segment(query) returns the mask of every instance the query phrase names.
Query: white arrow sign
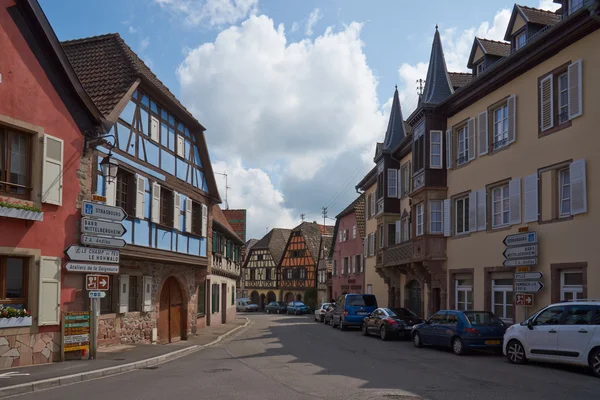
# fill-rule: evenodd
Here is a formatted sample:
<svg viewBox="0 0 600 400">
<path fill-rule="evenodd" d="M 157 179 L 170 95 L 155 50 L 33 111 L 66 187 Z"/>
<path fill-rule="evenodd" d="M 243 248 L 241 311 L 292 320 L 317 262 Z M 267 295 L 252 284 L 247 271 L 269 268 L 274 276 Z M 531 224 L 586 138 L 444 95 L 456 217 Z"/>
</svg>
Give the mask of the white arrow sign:
<svg viewBox="0 0 600 400">
<path fill-rule="evenodd" d="M 17 376 L 28 376 L 31 374 L 27 373 L 22 373 L 15 371 L 10 371 L 12 372 L 8 372 L 1 374 L 0 375 L 0 379 L 6 379 Z"/>
<path fill-rule="evenodd" d="M 533 257 L 537 257 L 537 243 L 532 245 L 515 247 L 507 248 L 504 250 L 503 254 L 506 259 L 520 258 Z"/>
<path fill-rule="evenodd" d="M 526 273 L 515 273 L 514 275 L 514 279 L 517 280 L 532 280 L 541 279 L 543 276 L 542 272 L 528 272 Z"/>
<path fill-rule="evenodd" d="M 514 283 L 516 292 L 531 293 L 536 293 L 538 292 L 544 287 L 542 283 L 538 281 L 515 281 Z"/>
<path fill-rule="evenodd" d="M 508 267 L 529 266 L 533 266 L 537 265 L 537 259 L 538 258 L 535 257 L 531 258 L 522 259 L 508 260 L 504 260 L 503 262 L 503 266 Z"/>
<path fill-rule="evenodd" d="M 85 245 L 106 247 L 115 248 L 123 248 L 127 245 L 124 239 L 95 236 L 85 234 L 81 234 L 81 243 Z"/>
<path fill-rule="evenodd" d="M 507 235 L 503 241 L 506 246 L 511 246 L 531 244 L 537 243 L 537 236 L 536 232 L 527 232 L 525 233 L 521 233 L 517 234 Z"/>
<path fill-rule="evenodd" d="M 83 201 L 82 215 L 91 217 L 105 219 L 113 221 L 121 221 L 128 217 L 126 213 L 121 207 L 110 206 L 105 204 L 95 203 L 88 201 Z"/>
<path fill-rule="evenodd" d="M 103 273 L 108 274 L 119 274 L 119 265 L 109 265 L 97 264 L 75 263 L 70 262 L 65 265 L 65 269 L 68 271 L 75 272 Z"/>
<path fill-rule="evenodd" d="M 119 250 L 105 249 L 86 247 L 81 246 L 71 245 L 65 251 L 70 260 L 77 261 L 105 262 L 112 263 L 119 263 L 119 257 L 120 255 Z"/>
<path fill-rule="evenodd" d="M 126 233 L 125 227 L 119 222 L 111 222 L 98 220 L 87 217 L 81 218 L 81 233 L 88 233 L 93 234 L 113 236 L 120 237 Z"/>
</svg>

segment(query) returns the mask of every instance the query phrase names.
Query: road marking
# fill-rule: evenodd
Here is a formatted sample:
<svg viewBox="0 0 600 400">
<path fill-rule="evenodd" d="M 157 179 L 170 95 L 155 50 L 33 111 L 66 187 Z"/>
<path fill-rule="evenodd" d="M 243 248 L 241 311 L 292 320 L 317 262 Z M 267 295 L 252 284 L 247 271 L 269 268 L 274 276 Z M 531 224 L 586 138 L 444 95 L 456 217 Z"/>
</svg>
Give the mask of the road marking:
<svg viewBox="0 0 600 400">
<path fill-rule="evenodd" d="M 28 376 L 31 374 L 27 373 L 21 373 L 14 371 L 12 372 L 8 372 L 1 374 L 0 375 L 0 379 L 6 379 L 17 376 Z"/>
</svg>

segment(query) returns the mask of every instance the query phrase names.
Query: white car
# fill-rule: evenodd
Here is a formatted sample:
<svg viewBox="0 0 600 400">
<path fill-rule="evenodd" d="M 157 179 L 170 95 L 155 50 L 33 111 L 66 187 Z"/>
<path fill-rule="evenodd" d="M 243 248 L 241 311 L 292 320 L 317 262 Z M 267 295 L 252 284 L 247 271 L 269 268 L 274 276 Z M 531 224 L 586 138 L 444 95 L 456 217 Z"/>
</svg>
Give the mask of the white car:
<svg viewBox="0 0 600 400">
<path fill-rule="evenodd" d="M 522 323 L 510 326 L 506 331 L 504 337 L 503 351 L 509 362 L 515 364 L 523 364 L 528 360 L 589 366 L 597 377 L 600 377 L 600 324 L 600 301 L 579 301 L 557 303 L 546 307 L 536 313 Z"/>
<path fill-rule="evenodd" d="M 322 303 L 320 307 L 316 309 L 314 313 L 314 317 L 315 321 L 322 322 L 324 322 L 324 316 L 326 311 L 328 307 L 331 303 Z"/>
</svg>

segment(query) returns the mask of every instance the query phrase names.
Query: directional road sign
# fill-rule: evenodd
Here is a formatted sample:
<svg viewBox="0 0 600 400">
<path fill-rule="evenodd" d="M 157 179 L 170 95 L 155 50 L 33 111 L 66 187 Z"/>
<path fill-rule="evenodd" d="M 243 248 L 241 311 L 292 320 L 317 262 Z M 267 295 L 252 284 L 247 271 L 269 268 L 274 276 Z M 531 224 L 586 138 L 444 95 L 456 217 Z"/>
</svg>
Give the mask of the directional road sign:
<svg viewBox="0 0 600 400">
<path fill-rule="evenodd" d="M 82 263 L 74 262 L 70 262 L 65 265 L 65 268 L 67 271 L 76 272 L 101 273 L 106 274 L 119 274 L 119 265 L 93 264 Z"/>
<path fill-rule="evenodd" d="M 87 217 L 83 217 L 81 220 L 81 233 L 85 233 L 103 235 L 121 237 L 126 233 L 126 228 L 119 222 L 113 222 L 103 221 Z"/>
<path fill-rule="evenodd" d="M 97 275 L 87 274 L 86 277 L 86 290 L 100 290 L 104 291 L 109 290 L 109 275 Z"/>
<path fill-rule="evenodd" d="M 503 253 L 504 257 L 507 259 L 511 259 L 531 257 L 537 257 L 537 244 L 532 245 L 522 246 L 506 248 Z"/>
<path fill-rule="evenodd" d="M 106 249 L 87 247 L 80 246 L 74 245 L 70 245 L 65 251 L 70 260 L 77 261 L 103 262 L 114 263 L 119 263 L 119 250 L 110 249 Z"/>
<path fill-rule="evenodd" d="M 106 292 L 104 291 L 90 291 L 88 292 L 89 298 L 105 298 L 106 296 Z"/>
<path fill-rule="evenodd" d="M 521 233 L 517 234 L 507 235 L 504 239 L 503 243 L 507 246 L 516 246 L 521 245 L 532 244 L 537 243 L 537 236 L 536 232 L 527 232 L 525 233 Z"/>
<path fill-rule="evenodd" d="M 543 276 L 542 272 L 527 272 L 525 273 L 515 273 L 514 275 L 514 279 L 517 280 L 534 280 L 541 279 Z"/>
<path fill-rule="evenodd" d="M 95 218 L 99 218 L 114 221 L 122 221 L 127 217 L 127 213 L 120 207 L 110 206 L 105 204 L 89 202 L 90 201 L 83 201 L 82 214 L 84 217 L 87 216 Z"/>
<path fill-rule="evenodd" d="M 97 246 L 115 248 L 124 248 L 126 245 L 125 239 L 93 236 L 86 234 L 81 234 L 81 244 L 92 246 Z"/>
<path fill-rule="evenodd" d="M 503 262 L 503 266 L 508 267 L 530 266 L 534 266 L 537 265 L 537 259 L 538 258 L 534 257 L 532 258 L 520 259 L 508 260 L 504 260 Z M 517 267 L 518 272 L 522 272 L 519 267 L 518 269 Z M 529 268 L 527 267 L 522 267 L 524 268 Z"/>
<path fill-rule="evenodd" d="M 518 293 L 515 295 L 515 299 L 516 305 L 529 306 L 534 306 L 534 294 Z"/>
<path fill-rule="evenodd" d="M 536 293 L 540 291 L 544 286 L 541 282 L 537 281 L 514 281 L 515 289 L 516 292 L 531 293 Z"/>
</svg>

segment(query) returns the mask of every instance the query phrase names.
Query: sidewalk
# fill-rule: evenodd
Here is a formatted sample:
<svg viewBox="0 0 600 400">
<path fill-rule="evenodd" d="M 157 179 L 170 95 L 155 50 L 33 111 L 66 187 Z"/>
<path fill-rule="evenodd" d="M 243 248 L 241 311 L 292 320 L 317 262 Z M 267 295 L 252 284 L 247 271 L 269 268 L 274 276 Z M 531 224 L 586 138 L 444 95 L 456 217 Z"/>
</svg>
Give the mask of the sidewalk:
<svg viewBox="0 0 600 400">
<path fill-rule="evenodd" d="M 25 393 L 115 374 L 166 362 L 197 351 L 209 346 L 249 324 L 249 320 L 245 317 L 239 315 L 236 320 L 228 324 L 204 328 L 195 336 L 187 340 L 165 345 L 136 344 L 132 345 L 117 345 L 98 349 L 96 360 L 67 361 L 41 365 L 0 370 L 0 398 L 16 394 Z"/>
</svg>

